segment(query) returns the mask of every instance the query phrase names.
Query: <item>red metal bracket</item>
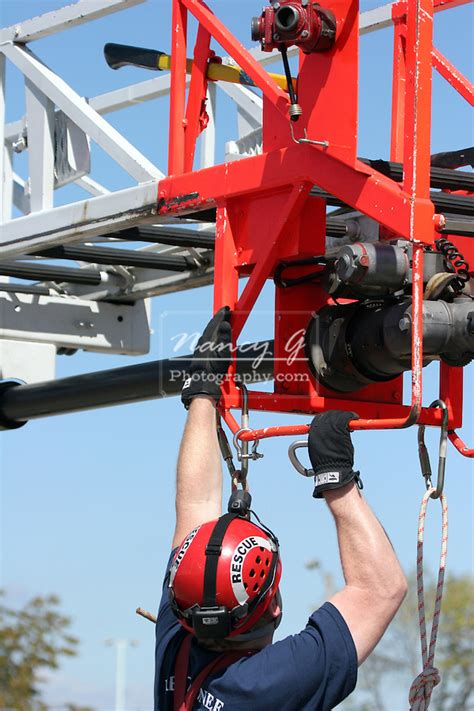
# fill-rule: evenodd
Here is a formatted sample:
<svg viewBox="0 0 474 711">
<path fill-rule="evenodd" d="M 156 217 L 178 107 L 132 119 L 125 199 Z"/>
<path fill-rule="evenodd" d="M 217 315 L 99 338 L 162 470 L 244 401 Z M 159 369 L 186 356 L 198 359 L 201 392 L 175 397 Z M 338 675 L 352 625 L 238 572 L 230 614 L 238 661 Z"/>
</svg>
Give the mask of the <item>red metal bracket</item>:
<svg viewBox="0 0 474 711">
<path fill-rule="evenodd" d="M 358 412 L 359 418 L 351 423 L 352 429 L 381 429 L 406 427 L 415 423 L 441 425 L 440 409 L 422 407 L 423 324 L 423 247 L 433 243 L 444 217 L 435 213 L 430 197 L 431 82 L 433 65 L 466 100 L 472 99 L 472 86 L 432 45 L 433 13 L 462 4 L 467 0 L 408 0 L 392 6 L 395 29 L 391 151 L 391 159 L 403 162 L 404 178 L 400 185 L 357 159 L 358 6 L 353 0 L 328 0 L 324 5 L 335 14 L 337 25 L 336 42 L 330 51 L 317 55 L 301 55 L 297 85 L 298 100 L 303 110 L 297 135 L 306 130 L 309 138 L 324 140 L 328 146 L 295 145 L 289 132 L 288 96 L 201 0 L 173 0 L 172 68 L 169 157 L 170 175 L 159 183 L 158 214 L 185 215 L 216 207 L 215 281 L 214 306 L 229 305 L 233 311 L 233 335 L 237 339 L 266 281 L 272 278 L 277 261 L 324 253 L 325 218 L 324 205 L 310 194 L 313 184 L 378 222 L 385 233 L 410 240 L 413 246 L 412 333 L 412 377 L 410 405 L 402 405 L 401 382 L 374 384 L 354 394 L 343 395 L 326 390 L 312 379 L 306 385 L 290 386 L 276 382 L 274 393 L 249 391 L 249 407 L 266 411 L 312 413 L 334 408 Z M 206 75 L 211 37 L 215 39 L 263 93 L 263 155 L 191 172 L 207 80 Z M 275 353 L 282 350 L 281 340 L 291 326 L 301 328 L 311 311 L 325 304 L 323 295 L 314 286 L 302 287 L 294 298 L 277 291 L 275 321 Z M 453 443 L 463 454 L 469 451 L 453 431 L 462 424 L 462 369 L 441 365 L 440 397 L 446 402 Z M 188 101 L 185 110 L 187 18 L 188 10 L 199 23 Z M 241 394 L 231 379 L 223 386 L 222 413 L 233 433 L 240 429 L 230 410 L 241 406 Z M 308 425 L 292 425 L 240 433 L 239 438 L 245 441 L 273 436 L 305 434 Z M 279 327 L 278 320 L 288 306 L 288 327 Z M 469 261 L 474 262 L 472 239 L 465 252 Z M 238 287 L 241 276 L 249 277 L 240 297 Z M 276 375 L 285 375 L 285 365 L 277 366 Z M 306 365 L 288 367 L 301 374 Z M 344 106 L 344 111 L 334 112 L 336 106 Z"/>
<path fill-rule="evenodd" d="M 467 447 L 463 441 L 457 434 L 454 430 L 448 431 L 448 437 L 455 447 L 462 455 L 470 458 L 474 457 L 474 449 Z"/>
<path fill-rule="evenodd" d="M 472 106 L 474 106 L 474 86 L 453 64 L 440 52 L 433 47 L 432 54 L 433 66 L 439 73 L 442 77 L 446 79 L 461 96 Z"/>
</svg>

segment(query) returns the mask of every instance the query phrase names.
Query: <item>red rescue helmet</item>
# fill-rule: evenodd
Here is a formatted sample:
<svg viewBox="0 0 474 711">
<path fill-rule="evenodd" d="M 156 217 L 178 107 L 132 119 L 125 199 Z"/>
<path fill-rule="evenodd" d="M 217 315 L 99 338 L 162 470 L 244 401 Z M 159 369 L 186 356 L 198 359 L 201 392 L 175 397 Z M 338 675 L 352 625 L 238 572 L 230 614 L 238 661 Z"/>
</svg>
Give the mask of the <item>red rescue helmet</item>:
<svg viewBox="0 0 474 711">
<path fill-rule="evenodd" d="M 172 608 L 182 625 L 200 639 L 233 637 L 247 633 L 268 609 L 273 599 L 279 599 L 278 587 L 281 575 L 278 540 L 270 530 L 233 513 L 227 513 L 216 520 L 205 523 L 190 532 L 177 551 L 170 572 L 169 586 Z"/>
</svg>

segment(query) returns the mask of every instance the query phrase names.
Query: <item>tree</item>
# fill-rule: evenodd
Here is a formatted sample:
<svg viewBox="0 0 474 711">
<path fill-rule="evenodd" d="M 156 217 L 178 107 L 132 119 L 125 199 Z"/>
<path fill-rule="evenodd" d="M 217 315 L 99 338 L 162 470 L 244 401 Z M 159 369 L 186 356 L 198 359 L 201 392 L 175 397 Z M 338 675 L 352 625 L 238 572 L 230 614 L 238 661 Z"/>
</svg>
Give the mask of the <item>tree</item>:
<svg viewBox="0 0 474 711">
<path fill-rule="evenodd" d="M 474 706 L 474 598 L 473 577 L 466 575 L 456 577 L 451 577 L 448 581 L 446 596 L 443 602 L 441 625 L 441 632 L 437 652 L 440 663 L 440 670 L 442 674 L 442 683 L 439 688 L 439 692 L 433 699 L 435 711 L 460 711 Z"/>
<path fill-rule="evenodd" d="M 445 583 L 434 665 L 440 670 L 441 684 L 434 689 L 430 707 L 435 711 L 466 711 L 474 708 L 474 581 L 471 575 L 448 576 Z M 409 591 L 407 597 L 395 619 L 377 648 L 362 666 L 357 691 L 345 708 L 363 711 L 376 708 L 380 711 L 389 711 L 396 688 L 406 690 L 405 700 L 412 681 L 421 671 L 422 667 L 420 647 L 416 587 L 416 575 L 412 574 L 409 579 Z M 425 600 L 429 636 L 436 589 L 436 583 L 432 580 L 425 585 Z"/>
<path fill-rule="evenodd" d="M 409 688 L 422 669 L 419 629 L 416 572 L 408 577 L 408 595 L 378 646 L 360 668 L 358 682 L 355 692 L 338 707 L 347 711 L 392 711 L 394 697 L 398 700 L 396 708 L 406 708 Z M 434 689 L 430 706 L 433 711 L 463 711 L 474 710 L 474 578 L 467 574 L 446 576 L 434 664 L 440 671 L 441 683 Z M 431 622 L 436 592 L 436 582 L 431 574 L 425 573 L 425 600 L 428 636 L 431 631 Z M 321 574 L 326 599 L 336 591 L 332 577 L 323 570 L 318 560 L 311 560 L 305 565 L 308 570 L 316 570 Z"/>
<path fill-rule="evenodd" d="M 46 710 L 47 706 L 41 701 L 39 686 L 41 672 L 47 669 L 57 669 L 61 658 L 77 654 L 78 640 L 67 632 L 71 620 L 59 612 L 59 600 L 54 594 L 44 597 L 35 597 L 20 610 L 10 609 L 0 602 L 0 708 L 17 711 Z M 79 711 L 78 706 L 70 705 L 70 711 Z"/>
</svg>

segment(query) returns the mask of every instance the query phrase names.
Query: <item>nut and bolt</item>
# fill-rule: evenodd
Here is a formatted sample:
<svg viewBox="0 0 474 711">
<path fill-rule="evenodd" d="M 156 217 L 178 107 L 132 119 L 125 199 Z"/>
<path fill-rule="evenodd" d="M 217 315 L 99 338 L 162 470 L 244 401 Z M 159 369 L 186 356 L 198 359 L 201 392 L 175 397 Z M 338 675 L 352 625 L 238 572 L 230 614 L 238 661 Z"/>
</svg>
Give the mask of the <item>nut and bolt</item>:
<svg viewBox="0 0 474 711">
<path fill-rule="evenodd" d="M 19 136 L 16 141 L 12 142 L 12 148 L 15 153 L 20 153 L 24 151 L 27 147 L 27 142 L 25 137 L 23 136 Z"/>
<path fill-rule="evenodd" d="M 399 330 L 403 332 L 407 332 L 410 328 L 410 318 L 406 315 L 400 319 L 399 324 Z"/>
<path fill-rule="evenodd" d="M 468 331 L 469 335 L 474 335 L 474 312 L 470 312 L 467 317 L 468 323 Z"/>
</svg>

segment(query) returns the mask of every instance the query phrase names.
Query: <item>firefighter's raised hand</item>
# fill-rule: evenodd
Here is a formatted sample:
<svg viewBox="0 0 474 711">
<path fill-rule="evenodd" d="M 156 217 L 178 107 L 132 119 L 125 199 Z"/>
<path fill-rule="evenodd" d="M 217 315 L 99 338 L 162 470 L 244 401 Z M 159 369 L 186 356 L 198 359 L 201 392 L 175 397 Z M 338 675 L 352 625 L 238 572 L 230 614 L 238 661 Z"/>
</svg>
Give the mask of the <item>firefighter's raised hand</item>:
<svg viewBox="0 0 474 711">
<path fill-rule="evenodd" d="M 181 398 L 187 410 L 194 397 L 202 395 L 210 397 L 218 404 L 221 393 L 220 386 L 230 366 L 232 337 L 230 324 L 231 312 L 230 307 L 226 306 L 220 309 L 209 322 L 197 344 L 192 360 L 189 373 L 183 386 Z"/>
<path fill-rule="evenodd" d="M 348 425 L 350 421 L 358 417 L 355 413 L 340 411 L 329 411 L 315 416 L 311 424 L 308 441 L 309 456 L 312 464 L 315 476 L 315 486 L 313 494 L 314 498 L 321 498 L 324 491 L 343 487 L 355 480 L 359 487 L 362 488 L 359 472 L 353 472 L 354 458 L 354 450 Z"/>
</svg>

